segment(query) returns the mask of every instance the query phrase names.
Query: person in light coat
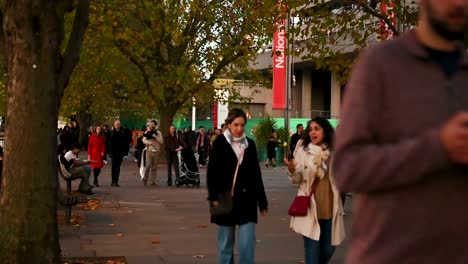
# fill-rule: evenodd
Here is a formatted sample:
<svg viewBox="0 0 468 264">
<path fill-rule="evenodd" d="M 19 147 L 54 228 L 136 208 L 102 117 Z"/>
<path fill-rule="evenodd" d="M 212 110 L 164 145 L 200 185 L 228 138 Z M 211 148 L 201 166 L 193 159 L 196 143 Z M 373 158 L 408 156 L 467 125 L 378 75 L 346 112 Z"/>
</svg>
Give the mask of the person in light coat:
<svg viewBox="0 0 468 264">
<path fill-rule="evenodd" d="M 298 186 L 297 196 L 306 196 L 310 195 L 313 183 L 319 180 L 314 194 L 312 195 L 308 212 L 306 216 L 291 216 L 290 226 L 293 231 L 302 235 L 304 240 L 305 258 L 305 264 L 323 264 L 328 263 L 334 252 L 335 246 L 339 245 L 343 242 L 345 235 L 342 204 L 340 198 L 340 193 L 335 184 L 332 172 L 330 168 L 331 155 L 333 144 L 334 129 L 326 119 L 318 117 L 311 120 L 301 140 L 298 142 L 294 152 L 294 159 L 289 162 L 286 159 L 285 162 L 288 167 L 288 173 L 291 183 Z"/>
</svg>

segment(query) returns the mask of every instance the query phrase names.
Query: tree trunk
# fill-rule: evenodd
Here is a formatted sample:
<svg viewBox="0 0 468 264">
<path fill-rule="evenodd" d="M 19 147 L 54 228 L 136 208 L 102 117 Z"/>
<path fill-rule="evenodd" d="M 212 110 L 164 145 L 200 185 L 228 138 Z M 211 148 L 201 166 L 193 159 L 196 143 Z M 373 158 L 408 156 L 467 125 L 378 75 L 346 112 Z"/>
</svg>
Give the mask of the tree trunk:
<svg viewBox="0 0 468 264">
<path fill-rule="evenodd" d="M 85 111 L 78 113 L 77 118 L 78 122 L 80 125 L 80 130 L 79 143 L 85 148 L 87 148 L 89 127 L 90 129 L 91 125 L 93 125 L 92 115 L 88 113 L 86 113 L 86 109 Z"/>
<path fill-rule="evenodd" d="M 7 114 L 6 141 L 2 187 L 0 195 L 0 258 L 2 263 L 14 264 L 33 263 L 56 264 L 60 263 L 60 249 L 58 237 L 56 195 L 58 186 L 56 180 L 57 174 L 56 131 L 59 101 L 71 73 L 79 57 L 79 50 L 87 23 L 89 1 L 81 0 L 75 18 L 83 23 L 75 23 L 66 52 L 66 57 L 61 56 L 63 33 L 63 15 L 70 10 L 70 1 L 27 0 L 7 0 L 4 7 L 5 14 L 3 23 L 5 35 L 8 74 L 7 87 Z"/>
<path fill-rule="evenodd" d="M 168 107 L 167 108 L 163 107 L 161 108 L 159 108 L 160 118 L 160 123 L 159 128 L 164 137 L 169 131 L 170 126 L 173 124 L 175 114 L 177 112 Z"/>
</svg>

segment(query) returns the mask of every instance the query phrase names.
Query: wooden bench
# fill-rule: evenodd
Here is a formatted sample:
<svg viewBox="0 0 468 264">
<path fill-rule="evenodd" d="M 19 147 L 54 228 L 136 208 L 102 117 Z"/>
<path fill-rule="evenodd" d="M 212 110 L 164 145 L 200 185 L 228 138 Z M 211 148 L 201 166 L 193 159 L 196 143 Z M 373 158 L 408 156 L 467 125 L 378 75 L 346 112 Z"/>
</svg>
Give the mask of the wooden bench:
<svg viewBox="0 0 468 264">
<path fill-rule="evenodd" d="M 58 200 L 65 208 L 65 222 L 67 225 L 71 223 L 71 212 L 72 206 L 81 203 L 86 203 L 88 198 L 77 195 L 73 195 L 71 191 L 72 187 L 71 185 L 73 180 L 80 179 L 78 178 L 71 178 L 71 174 L 66 170 L 62 164 L 59 165 L 61 166 L 57 168 L 58 175 L 65 180 L 66 184 L 66 194 L 64 195 L 61 190 L 60 185 L 59 177 L 57 177 L 58 194 Z"/>
</svg>

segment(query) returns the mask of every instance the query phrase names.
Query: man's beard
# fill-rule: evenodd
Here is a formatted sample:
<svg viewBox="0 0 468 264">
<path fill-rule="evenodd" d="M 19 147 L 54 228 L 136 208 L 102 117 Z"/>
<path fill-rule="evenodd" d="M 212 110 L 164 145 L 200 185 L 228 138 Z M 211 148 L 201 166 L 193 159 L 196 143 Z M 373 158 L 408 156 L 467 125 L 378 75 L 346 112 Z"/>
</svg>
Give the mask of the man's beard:
<svg viewBox="0 0 468 264">
<path fill-rule="evenodd" d="M 427 1 L 426 9 L 428 17 L 429 22 L 432 28 L 439 36 L 448 41 L 463 40 L 468 27 L 467 28 L 468 24 L 465 20 L 465 25 L 459 30 L 452 30 L 447 23 L 437 17 L 433 9 L 429 3 L 429 1 Z"/>
</svg>

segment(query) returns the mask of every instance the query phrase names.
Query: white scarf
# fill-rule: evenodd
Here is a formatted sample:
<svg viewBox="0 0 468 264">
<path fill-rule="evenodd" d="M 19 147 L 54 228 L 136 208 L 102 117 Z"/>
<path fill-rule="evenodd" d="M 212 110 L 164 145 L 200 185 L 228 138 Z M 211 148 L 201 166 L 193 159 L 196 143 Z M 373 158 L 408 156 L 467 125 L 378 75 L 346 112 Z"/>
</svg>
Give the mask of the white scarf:
<svg viewBox="0 0 468 264">
<path fill-rule="evenodd" d="M 230 144 L 238 159 L 240 159 L 240 163 L 242 163 L 244 151 L 248 146 L 248 141 L 245 133 L 245 131 L 241 137 L 234 137 L 231 133 L 229 129 L 226 129 L 223 134 L 228 142 Z"/>
</svg>

